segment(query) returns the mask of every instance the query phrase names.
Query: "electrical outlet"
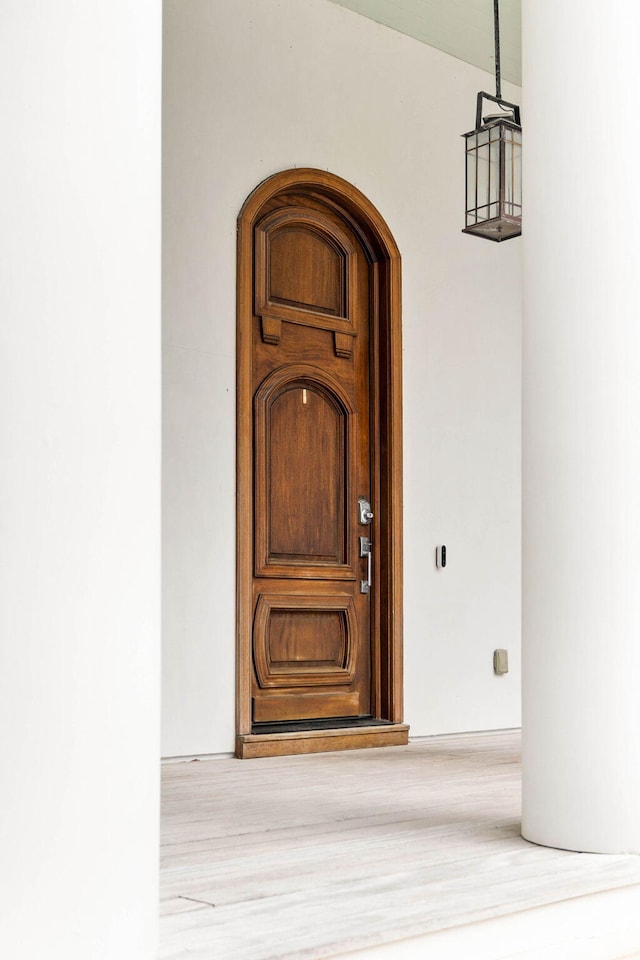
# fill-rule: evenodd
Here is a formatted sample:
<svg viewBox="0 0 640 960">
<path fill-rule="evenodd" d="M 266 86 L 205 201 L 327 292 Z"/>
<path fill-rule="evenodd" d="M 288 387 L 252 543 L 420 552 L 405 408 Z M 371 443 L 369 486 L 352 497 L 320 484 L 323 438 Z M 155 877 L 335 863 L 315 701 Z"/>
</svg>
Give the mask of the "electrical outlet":
<svg viewBox="0 0 640 960">
<path fill-rule="evenodd" d="M 494 673 L 497 675 L 503 675 L 509 672 L 508 659 L 508 651 L 505 649 L 495 649 L 493 657 L 493 661 Z"/>
</svg>

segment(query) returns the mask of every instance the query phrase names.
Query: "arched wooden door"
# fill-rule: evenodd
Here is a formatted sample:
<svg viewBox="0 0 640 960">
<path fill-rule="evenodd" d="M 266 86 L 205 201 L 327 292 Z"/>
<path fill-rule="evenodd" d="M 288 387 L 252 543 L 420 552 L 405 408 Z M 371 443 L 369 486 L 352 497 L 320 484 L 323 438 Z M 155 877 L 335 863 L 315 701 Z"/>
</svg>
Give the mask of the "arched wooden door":
<svg viewBox="0 0 640 960">
<path fill-rule="evenodd" d="M 348 183 L 321 171 L 298 170 L 275 175 L 254 191 L 240 214 L 238 276 L 238 756 L 255 756 L 407 742 L 408 728 L 401 723 L 400 386 L 399 258 L 387 227 L 369 202 Z"/>
</svg>

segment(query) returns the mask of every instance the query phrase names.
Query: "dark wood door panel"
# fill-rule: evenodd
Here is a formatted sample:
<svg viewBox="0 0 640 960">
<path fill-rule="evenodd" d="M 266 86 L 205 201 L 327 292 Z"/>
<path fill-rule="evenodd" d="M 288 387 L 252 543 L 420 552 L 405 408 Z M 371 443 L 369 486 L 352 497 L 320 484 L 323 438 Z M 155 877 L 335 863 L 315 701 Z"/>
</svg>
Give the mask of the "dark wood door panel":
<svg viewBox="0 0 640 960">
<path fill-rule="evenodd" d="M 274 305 L 285 305 L 335 316 L 344 316 L 345 297 L 344 260 L 340 252 L 320 234 L 301 226 L 287 226 L 278 232 L 270 241 L 270 264 L 267 298 Z"/>
<path fill-rule="evenodd" d="M 344 493 L 348 453 L 345 441 L 348 432 L 345 428 L 343 412 L 312 381 L 302 380 L 281 392 L 272 405 L 267 430 L 266 455 L 269 465 L 270 479 L 267 508 L 270 519 L 266 562 L 273 560 L 288 563 L 319 561 L 344 566 L 346 562 L 345 498 Z"/>
<path fill-rule="evenodd" d="M 354 520 L 352 483 L 356 437 L 355 411 L 338 380 L 323 371 L 321 367 L 303 364 L 283 364 L 264 380 L 255 396 L 255 452 L 256 470 L 255 505 L 256 575 L 332 579 L 355 579 Z"/>
<path fill-rule="evenodd" d="M 303 205 L 284 205 L 267 214 L 255 227 L 255 312 L 257 316 L 272 316 L 306 325 L 348 332 L 352 326 L 357 268 L 357 251 L 353 238 L 338 219 Z"/>
<path fill-rule="evenodd" d="M 274 688 L 331 686 L 352 684 L 356 671 L 359 643 L 357 616 L 352 596 L 335 592 L 331 594 L 261 594 L 257 603 L 254 624 L 254 653 L 257 684 L 261 689 Z"/>
<path fill-rule="evenodd" d="M 369 595 L 359 590 L 366 565 L 358 550 L 357 497 L 371 495 L 369 356 L 369 267 L 357 239 L 337 216 L 285 202 L 259 221 L 255 229 L 254 412 L 254 553 L 253 696 L 254 716 L 276 721 L 279 707 L 290 720 L 298 707 L 299 719 L 368 712 L 371 701 L 371 623 Z"/>
<path fill-rule="evenodd" d="M 260 694 L 253 697 L 253 719 L 255 723 L 318 719 L 352 717 L 356 718 L 362 715 L 359 695 L 355 693 L 332 692 L 328 691 L 321 694 L 297 691 L 286 694 Z"/>
</svg>

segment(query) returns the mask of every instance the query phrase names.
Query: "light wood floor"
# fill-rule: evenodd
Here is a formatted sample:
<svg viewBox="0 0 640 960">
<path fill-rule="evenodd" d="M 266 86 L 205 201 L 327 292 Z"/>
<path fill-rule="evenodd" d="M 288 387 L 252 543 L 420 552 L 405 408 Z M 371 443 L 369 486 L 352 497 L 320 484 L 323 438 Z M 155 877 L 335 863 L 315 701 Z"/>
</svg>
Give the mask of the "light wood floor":
<svg viewBox="0 0 640 960">
<path fill-rule="evenodd" d="M 519 835 L 520 779 L 518 735 L 511 733 L 420 741 L 399 747 L 244 761 L 225 759 L 170 764 L 163 767 L 163 806 L 161 934 L 161 960 L 275 960 L 279 958 L 325 958 L 352 950 L 467 924 L 602 891 L 640 884 L 640 857 L 577 854 L 541 848 L 523 841 Z"/>
</svg>

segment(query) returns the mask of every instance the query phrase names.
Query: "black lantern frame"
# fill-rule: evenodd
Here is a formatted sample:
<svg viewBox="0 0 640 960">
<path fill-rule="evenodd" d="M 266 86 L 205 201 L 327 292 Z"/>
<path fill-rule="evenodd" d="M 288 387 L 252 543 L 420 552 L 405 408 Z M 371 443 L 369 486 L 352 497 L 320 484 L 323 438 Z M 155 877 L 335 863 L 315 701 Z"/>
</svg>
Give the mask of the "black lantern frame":
<svg viewBox="0 0 640 960">
<path fill-rule="evenodd" d="M 465 215 L 464 232 L 498 242 L 522 235 L 522 182 L 521 169 L 522 147 L 522 131 L 519 106 L 480 91 L 477 97 L 476 124 L 475 129 L 463 135 L 465 142 L 466 166 Z M 483 102 L 486 98 L 501 107 L 501 113 L 482 118 Z"/>
</svg>

